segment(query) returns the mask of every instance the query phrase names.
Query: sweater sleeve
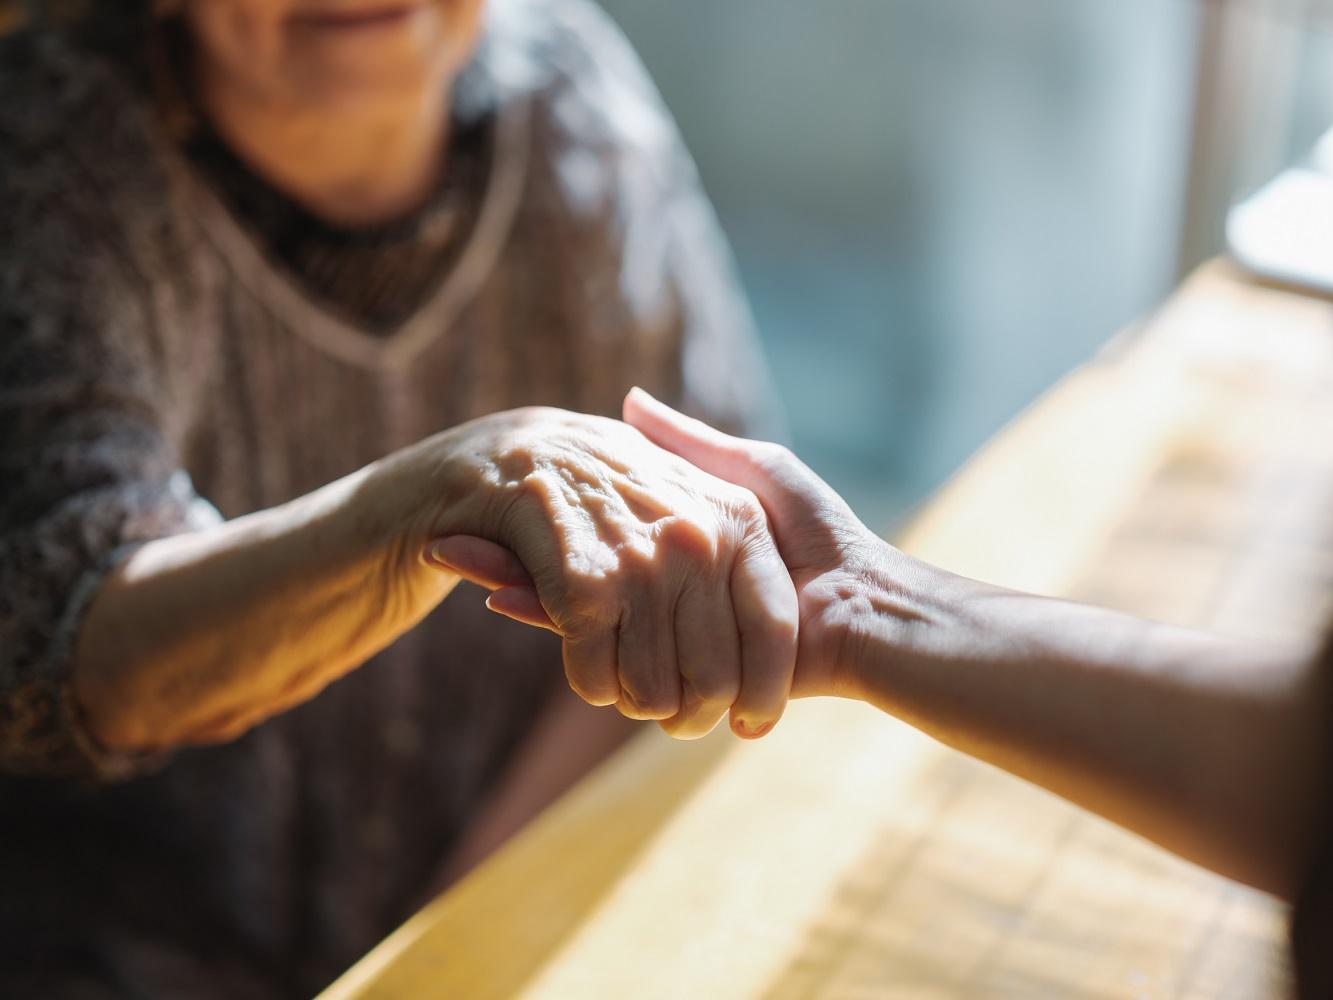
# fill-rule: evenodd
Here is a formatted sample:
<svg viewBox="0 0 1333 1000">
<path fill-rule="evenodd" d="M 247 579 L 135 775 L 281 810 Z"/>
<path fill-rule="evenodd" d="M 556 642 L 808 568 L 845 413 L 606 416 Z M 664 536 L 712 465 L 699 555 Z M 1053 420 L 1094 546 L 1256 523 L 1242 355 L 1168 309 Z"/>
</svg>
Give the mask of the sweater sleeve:
<svg viewBox="0 0 1333 1000">
<path fill-rule="evenodd" d="M 105 575 L 139 543 L 215 523 L 218 515 L 193 493 L 172 441 L 173 394 L 168 384 L 161 333 L 154 324 L 153 287 L 121 224 L 105 179 L 55 130 L 25 124 L 39 117 L 60 119 L 60 100 L 51 96 L 51 105 L 16 119 L 14 108 L 0 123 L 0 217 L 6 220 L 0 236 L 0 771 L 116 778 L 131 774 L 152 761 L 99 748 L 82 725 L 69 683 L 80 627 Z"/>
</svg>

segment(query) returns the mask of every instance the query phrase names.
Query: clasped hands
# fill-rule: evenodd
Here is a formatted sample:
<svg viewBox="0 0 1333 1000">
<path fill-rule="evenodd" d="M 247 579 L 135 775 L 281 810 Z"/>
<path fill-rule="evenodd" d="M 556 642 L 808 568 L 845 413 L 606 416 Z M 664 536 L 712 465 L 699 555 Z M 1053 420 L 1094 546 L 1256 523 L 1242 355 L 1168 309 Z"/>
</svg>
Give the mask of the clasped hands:
<svg viewBox="0 0 1333 1000">
<path fill-rule="evenodd" d="M 833 491 L 783 447 L 727 436 L 635 390 L 625 399 L 624 423 L 541 408 L 488 417 L 486 429 L 473 431 L 473 480 L 434 524 L 423 557 L 428 565 L 490 589 L 488 607 L 502 615 L 561 635 L 567 679 L 575 692 L 593 706 L 614 706 L 627 718 L 657 721 L 671 736 L 690 740 L 707 734 L 727 715 L 735 735 L 754 740 L 773 730 L 790 698 L 853 693 L 839 668 L 868 595 L 863 581 L 898 554 L 869 531 Z"/>
</svg>

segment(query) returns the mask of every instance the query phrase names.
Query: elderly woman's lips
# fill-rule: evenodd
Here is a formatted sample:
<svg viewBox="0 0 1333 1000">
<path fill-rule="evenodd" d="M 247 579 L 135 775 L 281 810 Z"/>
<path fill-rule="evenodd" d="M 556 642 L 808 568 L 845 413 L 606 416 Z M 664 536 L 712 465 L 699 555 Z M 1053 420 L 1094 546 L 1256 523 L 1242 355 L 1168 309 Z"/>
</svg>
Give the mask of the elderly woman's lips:
<svg viewBox="0 0 1333 1000">
<path fill-rule="evenodd" d="M 390 26 L 406 21 L 421 10 L 420 4 L 401 4 L 396 6 L 373 8 L 369 7 L 298 12 L 291 16 L 291 22 L 299 27 L 330 29 L 351 29 Z"/>
</svg>

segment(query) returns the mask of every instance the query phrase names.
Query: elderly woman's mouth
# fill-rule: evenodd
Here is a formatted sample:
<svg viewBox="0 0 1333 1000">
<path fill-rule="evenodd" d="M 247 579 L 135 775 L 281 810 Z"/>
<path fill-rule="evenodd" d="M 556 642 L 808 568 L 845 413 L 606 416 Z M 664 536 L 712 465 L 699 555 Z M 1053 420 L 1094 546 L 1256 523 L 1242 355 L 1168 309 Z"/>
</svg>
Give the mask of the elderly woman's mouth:
<svg viewBox="0 0 1333 1000">
<path fill-rule="evenodd" d="M 426 9 L 425 3 L 401 3 L 385 4 L 298 11 L 291 16 L 290 21 L 293 26 L 304 29 L 350 31 L 402 26 Z"/>
</svg>

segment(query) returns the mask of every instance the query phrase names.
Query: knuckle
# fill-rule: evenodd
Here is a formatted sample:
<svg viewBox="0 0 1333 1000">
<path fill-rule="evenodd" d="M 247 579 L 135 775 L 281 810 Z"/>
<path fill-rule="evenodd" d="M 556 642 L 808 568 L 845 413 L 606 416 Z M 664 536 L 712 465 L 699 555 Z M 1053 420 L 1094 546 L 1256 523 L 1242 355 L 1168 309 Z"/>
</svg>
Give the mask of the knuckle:
<svg viewBox="0 0 1333 1000">
<path fill-rule="evenodd" d="M 590 666 L 600 668 L 609 663 L 614 663 L 614 652 L 617 640 L 614 623 L 607 620 L 586 616 L 572 616 L 567 623 L 563 623 L 564 647 L 564 659 L 567 666 L 576 667 Z"/>
<path fill-rule="evenodd" d="M 719 533 L 715 526 L 702 524 L 695 520 L 681 516 L 672 516 L 658 523 L 658 541 L 671 550 L 701 562 L 710 562 L 716 558 L 719 547 Z"/>
<path fill-rule="evenodd" d="M 621 701 L 634 713 L 636 718 L 658 720 L 671 718 L 679 712 L 680 708 L 679 690 L 673 690 L 661 679 L 629 678 L 621 676 Z"/>
<path fill-rule="evenodd" d="M 694 742 L 702 739 L 711 733 L 722 719 L 722 714 L 706 716 L 687 716 L 683 714 L 667 720 L 658 721 L 658 726 L 672 739 L 685 742 Z"/>
<path fill-rule="evenodd" d="M 621 696 L 620 686 L 614 677 L 610 677 L 583 664 L 567 662 L 565 672 L 567 682 L 574 693 L 588 704 L 598 707 L 603 707 L 617 703 Z"/>
<path fill-rule="evenodd" d="M 733 486 L 725 497 L 725 504 L 730 513 L 744 526 L 751 527 L 766 524 L 766 514 L 762 505 L 757 496 L 751 491 L 743 487 Z"/>
<path fill-rule="evenodd" d="M 665 550 L 659 539 L 655 541 L 637 537 L 622 540 L 615 553 L 613 570 L 607 574 L 608 584 L 617 587 L 644 587 L 651 581 L 659 568 L 659 562 Z"/>
<path fill-rule="evenodd" d="M 583 561 L 573 557 L 566 557 L 561 568 L 561 592 L 570 617 L 570 626 L 581 635 L 596 631 L 604 622 L 607 616 L 605 609 L 612 603 L 616 589 L 604 576 L 589 572 Z"/>
<path fill-rule="evenodd" d="M 517 493 L 520 498 L 543 513 L 548 513 L 553 508 L 558 491 L 557 485 L 553 482 L 551 475 L 545 470 L 537 468 L 528 468 L 518 478 Z M 515 454 L 508 457 L 507 461 L 518 469 L 519 465 L 526 465 L 532 460 L 526 455 Z"/>
<path fill-rule="evenodd" d="M 693 727 L 685 720 L 677 717 L 665 720 L 659 720 L 657 724 L 662 731 L 674 740 L 687 741 L 697 738 L 693 734 Z"/>
<path fill-rule="evenodd" d="M 567 681 L 572 691 L 584 702 L 594 707 L 604 707 L 618 703 L 620 696 L 620 692 L 617 686 L 583 678 L 574 673 L 567 673 Z"/>
<path fill-rule="evenodd" d="M 616 706 L 621 715 L 628 719 L 636 721 L 661 721 L 674 716 L 674 712 L 658 709 L 651 705 L 644 705 L 623 692 L 621 697 Z"/>
<path fill-rule="evenodd" d="M 760 499 L 751 491 L 746 489 L 741 491 L 738 502 L 742 511 L 753 521 L 762 522 L 767 518 Z"/>
<path fill-rule="evenodd" d="M 535 456 L 531 448 L 524 442 L 516 440 L 509 440 L 498 448 L 493 460 L 498 482 L 502 484 L 515 485 L 521 489 L 537 468 Z"/>
<path fill-rule="evenodd" d="M 621 624 L 627 617 L 632 601 L 634 581 L 640 578 L 649 579 L 650 570 L 632 565 L 632 561 L 619 556 L 613 564 L 574 546 L 564 551 L 555 571 L 556 578 L 551 587 L 555 601 L 561 606 L 565 619 L 562 624 L 583 638 Z"/>
<path fill-rule="evenodd" d="M 560 422 L 565 416 L 564 411 L 555 408 L 539 405 L 528 405 L 509 410 L 508 415 L 511 423 L 520 426 L 541 425 Z"/>
<path fill-rule="evenodd" d="M 506 484 L 502 492 L 502 505 L 499 512 L 498 525 L 500 536 L 511 543 L 533 538 L 545 533 L 553 523 L 557 499 L 557 489 L 548 473 L 540 469 L 530 468 L 530 459 L 516 453 L 511 453 L 497 459 L 497 474 Z"/>
<path fill-rule="evenodd" d="M 711 670 L 704 672 L 685 674 L 682 679 L 686 703 L 702 705 L 732 704 L 739 695 L 741 684 L 739 673 L 735 670 Z"/>
</svg>

